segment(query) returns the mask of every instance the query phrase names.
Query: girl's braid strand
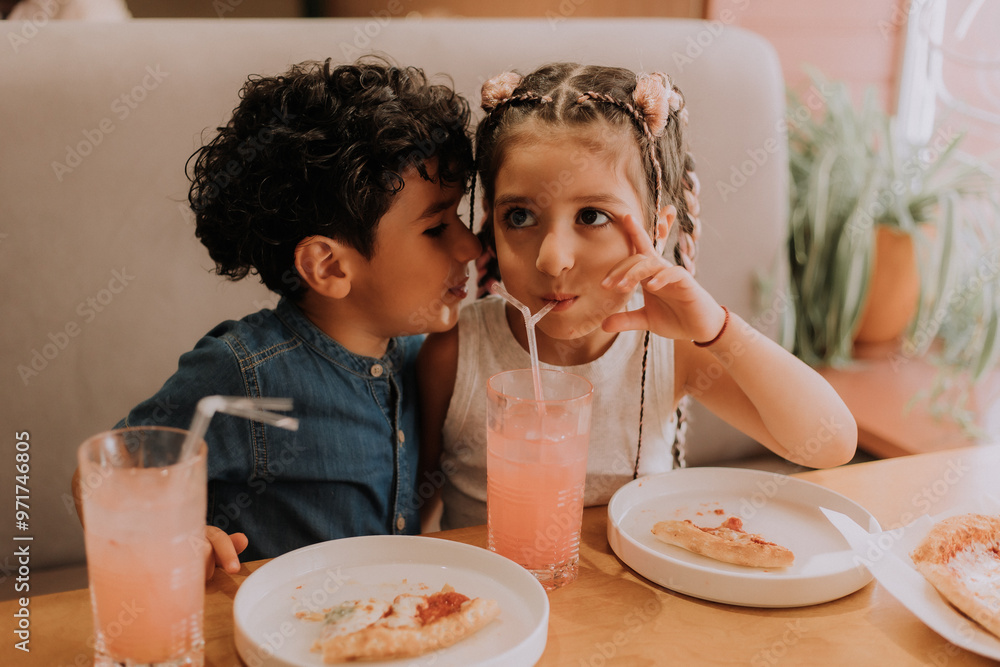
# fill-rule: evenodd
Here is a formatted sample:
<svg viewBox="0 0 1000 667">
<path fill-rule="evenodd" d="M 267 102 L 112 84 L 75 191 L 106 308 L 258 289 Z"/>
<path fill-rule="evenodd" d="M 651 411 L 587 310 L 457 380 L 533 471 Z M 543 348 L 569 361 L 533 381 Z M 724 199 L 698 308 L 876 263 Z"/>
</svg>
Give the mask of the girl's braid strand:
<svg viewBox="0 0 1000 667">
<path fill-rule="evenodd" d="M 649 145 L 648 156 L 653 165 L 656 178 L 655 188 L 656 198 L 656 209 L 657 213 L 661 208 L 663 175 L 661 166 L 656 154 L 656 138 L 651 131 L 643 113 L 627 101 L 616 98 L 610 95 L 587 90 L 577 98 L 577 103 L 583 103 L 587 98 L 609 103 L 625 110 L 641 130 Z"/>
<path fill-rule="evenodd" d="M 672 468 L 683 468 L 687 466 L 686 457 L 686 445 L 688 426 L 687 412 L 689 408 L 689 397 L 685 396 L 678 404 L 676 412 L 676 417 L 677 421 L 675 431 L 675 439 L 671 450 L 672 464 Z"/>
<path fill-rule="evenodd" d="M 644 404 L 647 368 L 647 361 L 649 349 L 650 333 L 647 329 L 644 335 L 642 363 L 642 369 L 640 389 L 640 399 L 639 428 L 636 457 L 634 465 L 633 476 L 633 480 L 637 478 L 640 460 L 643 430 Z"/>
<path fill-rule="evenodd" d="M 680 220 L 680 234 L 675 251 L 675 260 L 693 275 L 695 274 L 695 261 L 697 253 L 697 244 L 701 234 L 700 209 L 700 183 L 694 170 L 694 160 L 689 152 L 686 156 L 682 181 L 685 210 Z"/>
<path fill-rule="evenodd" d="M 529 91 L 520 94 L 508 96 L 498 100 L 495 103 L 491 108 L 483 107 L 487 112 L 487 121 L 495 127 L 496 121 L 499 115 L 499 111 L 507 108 L 510 104 L 520 102 L 535 101 L 541 103 L 551 103 L 553 99 L 549 96 L 539 94 Z M 469 226 L 470 231 L 474 229 L 475 211 L 475 193 L 477 182 L 477 169 L 474 165 L 470 191 L 470 203 Z M 473 161 L 475 166 L 476 160 Z"/>
</svg>

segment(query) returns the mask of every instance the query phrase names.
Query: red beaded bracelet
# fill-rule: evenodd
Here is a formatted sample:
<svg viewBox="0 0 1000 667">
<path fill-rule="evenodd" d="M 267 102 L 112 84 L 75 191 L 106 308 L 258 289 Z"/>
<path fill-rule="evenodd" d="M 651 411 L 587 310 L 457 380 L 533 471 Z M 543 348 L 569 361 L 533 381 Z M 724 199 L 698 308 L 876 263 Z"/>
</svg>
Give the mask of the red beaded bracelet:
<svg viewBox="0 0 1000 667">
<path fill-rule="evenodd" d="M 718 334 L 712 339 L 706 342 L 701 342 L 693 341 L 694 345 L 701 348 L 708 347 L 712 345 L 718 341 L 726 331 L 730 318 L 730 312 L 724 305 L 720 305 L 725 314 L 724 322 Z"/>
</svg>

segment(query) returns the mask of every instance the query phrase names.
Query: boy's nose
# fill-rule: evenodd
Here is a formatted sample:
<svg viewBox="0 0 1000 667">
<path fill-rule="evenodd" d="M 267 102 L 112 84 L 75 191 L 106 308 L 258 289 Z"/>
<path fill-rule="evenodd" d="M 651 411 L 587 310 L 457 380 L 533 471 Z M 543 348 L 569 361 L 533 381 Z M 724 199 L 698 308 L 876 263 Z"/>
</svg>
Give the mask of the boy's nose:
<svg viewBox="0 0 1000 667">
<path fill-rule="evenodd" d="M 478 238 L 468 228 L 461 224 L 456 225 L 459 232 L 455 241 L 452 247 L 453 253 L 456 259 L 461 262 L 469 262 L 479 257 L 482 251 L 482 247 Z"/>
<path fill-rule="evenodd" d="M 556 277 L 574 265 L 572 242 L 564 235 L 552 231 L 544 235 L 540 246 L 536 263 L 536 268 L 542 273 Z"/>
</svg>

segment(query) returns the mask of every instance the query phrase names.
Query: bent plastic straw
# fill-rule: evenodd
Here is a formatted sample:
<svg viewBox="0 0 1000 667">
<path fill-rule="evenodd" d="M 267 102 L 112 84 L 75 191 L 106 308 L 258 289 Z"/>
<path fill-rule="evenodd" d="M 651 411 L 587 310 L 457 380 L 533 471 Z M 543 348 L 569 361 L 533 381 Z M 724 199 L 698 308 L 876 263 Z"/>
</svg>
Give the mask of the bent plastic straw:
<svg viewBox="0 0 1000 667">
<path fill-rule="evenodd" d="M 299 423 L 297 418 L 268 411 L 271 410 L 290 410 L 294 406 L 291 398 L 254 398 L 212 395 L 200 399 L 183 445 L 180 460 L 183 460 L 192 455 L 207 431 L 210 422 L 215 413 L 219 412 L 236 416 L 290 430 L 297 430 Z"/>
<path fill-rule="evenodd" d="M 489 290 L 505 299 L 521 312 L 525 323 L 534 388 L 535 398 L 538 402 L 544 400 L 540 376 L 540 369 L 535 332 L 535 324 L 557 304 L 553 302 L 549 302 L 536 313 L 532 315 L 529 308 L 512 296 L 500 282 L 495 282 Z"/>
</svg>

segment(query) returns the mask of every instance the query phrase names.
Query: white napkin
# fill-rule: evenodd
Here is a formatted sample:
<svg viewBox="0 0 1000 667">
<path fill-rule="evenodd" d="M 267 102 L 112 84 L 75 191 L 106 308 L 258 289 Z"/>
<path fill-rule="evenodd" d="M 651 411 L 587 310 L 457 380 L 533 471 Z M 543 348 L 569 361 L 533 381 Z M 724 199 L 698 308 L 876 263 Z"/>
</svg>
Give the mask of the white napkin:
<svg viewBox="0 0 1000 667">
<path fill-rule="evenodd" d="M 951 606 L 913 566 L 908 554 L 920 542 L 935 523 L 947 517 L 972 511 L 992 513 L 997 511 L 984 509 L 955 510 L 933 517 L 925 515 L 904 527 L 888 531 L 869 533 L 846 515 L 824 508 L 819 509 L 842 534 L 855 552 L 855 560 L 859 567 L 866 567 L 880 584 L 902 604 L 930 628 L 955 645 L 970 651 L 1000 661 L 1000 640 Z M 982 505 L 1000 505 L 993 497 L 987 497 Z"/>
</svg>

